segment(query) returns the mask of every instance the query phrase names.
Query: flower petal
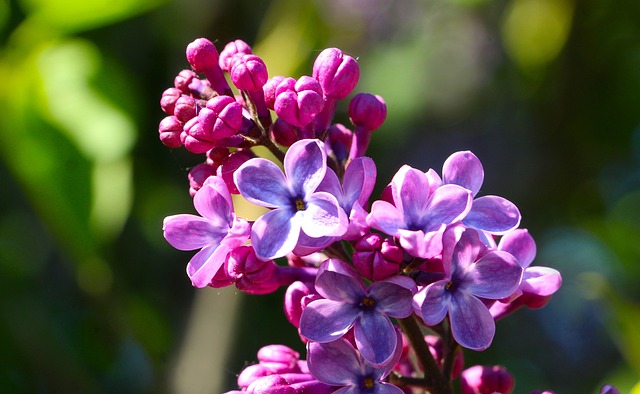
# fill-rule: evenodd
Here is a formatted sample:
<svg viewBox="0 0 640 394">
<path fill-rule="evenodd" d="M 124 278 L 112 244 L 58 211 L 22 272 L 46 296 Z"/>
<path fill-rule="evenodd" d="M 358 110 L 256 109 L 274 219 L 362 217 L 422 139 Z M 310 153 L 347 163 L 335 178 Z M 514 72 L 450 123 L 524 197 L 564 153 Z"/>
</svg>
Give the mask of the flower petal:
<svg viewBox="0 0 640 394">
<path fill-rule="evenodd" d="M 482 165 L 479 159 L 470 151 L 461 151 L 453 154 L 446 160 L 443 166 L 443 180 L 445 184 L 455 184 L 463 187 L 471 191 L 475 197 L 483 183 L 484 174 Z"/>
<path fill-rule="evenodd" d="M 398 236 L 398 230 L 405 227 L 404 219 L 402 213 L 393 205 L 386 201 L 379 200 L 374 202 L 371 208 L 371 212 L 366 219 L 366 223 L 371 227 L 392 236 Z"/>
<path fill-rule="evenodd" d="M 175 248 L 181 250 L 195 250 L 212 244 L 217 245 L 222 240 L 226 233 L 225 231 L 220 229 L 213 225 L 211 221 L 196 215 L 186 214 L 179 214 L 166 217 L 163 222 L 163 234 L 166 240 Z"/>
<path fill-rule="evenodd" d="M 359 308 L 355 305 L 325 299 L 321 299 L 310 302 L 304 309 L 301 316 L 300 325 L 300 334 L 310 340 L 318 342 L 331 342 L 343 336 L 353 325 L 356 318 L 360 312 Z"/>
<path fill-rule="evenodd" d="M 356 201 L 363 207 L 368 206 L 368 201 L 375 185 L 377 171 L 374 161 L 368 157 L 358 157 L 349 163 L 344 175 L 344 198 L 346 206 L 350 209 Z"/>
<path fill-rule="evenodd" d="M 325 192 L 312 193 L 305 201 L 306 207 L 305 211 L 299 211 L 301 218 L 301 226 L 303 231 L 311 237 L 315 238 L 327 236 L 339 236 L 345 233 L 348 227 L 348 219 L 346 213 L 339 205 L 335 197 Z"/>
<path fill-rule="evenodd" d="M 562 285 L 562 278 L 560 273 L 556 270 L 548 267 L 535 266 L 527 268 L 524 272 L 520 288 L 523 292 L 535 294 L 541 296 L 546 296 L 554 294 Z"/>
<path fill-rule="evenodd" d="M 395 318 L 404 318 L 409 316 L 413 312 L 412 301 L 413 292 L 405 287 L 399 285 L 388 281 L 379 281 L 373 283 L 368 289 L 368 296 L 374 300 L 376 304 L 376 310 Z M 412 282 L 410 278 L 404 277 Z"/>
<path fill-rule="evenodd" d="M 354 328 L 354 335 L 357 347 L 364 359 L 376 366 L 381 366 L 391 359 L 396 349 L 397 341 L 396 331 L 390 319 L 385 315 L 376 311 L 364 311 L 356 320 Z"/>
<path fill-rule="evenodd" d="M 324 178 L 326 169 L 326 153 L 320 141 L 316 140 L 299 140 L 290 147 L 285 156 L 284 163 L 285 172 L 293 191 L 296 195 L 305 196 L 314 192 Z"/>
<path fill-rule="evenodd" d="M 230 250 L 230 248 L 223 244 L 216 246 L 209 246 L 204 248 L 191 258 L 187 266 L 186 271 L 192 282 L 193 286 L 199 288 L 203 288 L 210 284 L 213 278 L 225 261 L 226 257 Z"/>
<path fill-rule="evenodd" d="M 332 385 L 346 385 L 357 384 L 361 368 L 361 360 L 352 345 L 347 340 L 342 339 L 327 343 L 309 342 L 307 345 L 307 362 L 309 370 L 316 379 L 324 383 Z"/>
<path fill-rule="evenodd" d="M 480 300 L 473 296 L 460 291 L 451 297 L 451 304 L 449 313 L 452 333 L 455 340 L 463 347 L 478 351 L 483 350 L 489 347 L 495 334 L 495 323 L 493 318 L 486 306 Z"/>
<path fill-rule="evenodd" d="M 425 232 L 432 231 L 444 224 L 451 224 L 464 218 L 471 208 L 473 199 L 470 191 L 459 186 L 455 185 L 446 184 L 437 188 L 429 199 L 427 208 L 426 209 L 427 213 L 420 223 L 421 227 Z"/>
<path fill-rule="evenodd" d="M 252 227 L 251 238 L 251 242 L 258 257 L 263 260 L 275 259 L 283 256 L 292 251 L 296 244 L 300 233 L 300 229 L 299 220 L 289 211 L 280 209 L 276 209 L 263 215 L 255 221 Z"/>
<path fill-rule="evenodd" d="M 414 231 L 399 229 L 397 236 L 399 237 L 400 245 L 410 254 L 415 257 L 424 258 L 430 258 L 442 253 L 442 237 L 445 226 L 443 223 L 437 231 L 432 231 L 425 234 L 423 231 Z"/>
<path fill-rule="evenodd" d="M 447 313 L 450 296 L 450 293 L 445 290 L 445 286 L 450 280 L 441 280 L 428 285 L 417 293 L 415 298 L 419 299 L 420 315 L 427 326 L 432 326 L 438 324 L 443 320 Z"/>
<path fill-rule="evenodd" d="M 315 287 L 317 292 L 325 298 L 336 301 L 358 305 L 363 299 L 365 295 L 365 291 L 358 274 L 354 271 L 352 267 L 337 259 L 327 259 L 321 266 L 316 276 Z"/>
<path fill-rule="evenodd" d="M 231 215 L 233 212 L 233 203 L 227 186 L 223 179 L 217 176 L 210 176 L 196 193 L 193 200 L 194 206 L 198 213 L 202 216 L 208 219 L 217 226 L 224 227 L 228 227 L 231 220 Z"/>
<path fill-rule="evenodd" d="M 484 255 L 467 270 L 463 278 L 460 278 L 459 289 L 483 298 L 494 299 L 499 299 L 510 296 L 519 287 L 522 276 L 522 269 L 515 258 L 507 252 L 499 251 L 493 251 Z"/>
<path fill-rule="evenodd" d="M 479 238 L 478 232 L 473 229 L 467 228 L 461 235 L 454 248 L 451 257 L 451 261 L 452 277 L 456 280 L 460 280 L 460 276 L 464 275 L 469 268 L 476 261 L 478 257 L 486 248 Z M 454 238 L 444 238 L 448 241 L 452 240 Z"/>
<path fill-rule="evenodd" d="M 484 196 L 474 200 L 471 209 L 463 220 L 463 223 L 469 226 L 481 229 L 494 234 L 503 234 L 515 228 L 519 225 L 521 218 L 519 210 L 513 203 L 499 196 Z"/>
<path fill-rule="evenodd" d="M 522 268 L 527 268 L 532 263 L 536 255 L 536 244 L 533 238 L 526 229 L 516 229 L 509 232 L 502 237 L 499 242 L 498 249 L 505 251 L 513 255 L 518 261 Z"/>
<path fill-rule="evenodd" d="M 427 177 L 424 172 L 418 170 L 404 164 L 394 176 L 391 183 L 394 203 L 398 210 L 402 212 L 407 229 L 414 230 L 422 229 L 422 219 L 428 204 L 430 185 Z"/>
<path fill-rule="evenodd" d="M 250 202 L 257 205 L 272 208 L 290 206 L 292 196 L 284 175 L 278 166 L 269 160 L 261 158 L 254 158 L 247 161 L 237 169 L 234 175 L 234 181 L 241 194 Z"/>
</svg>

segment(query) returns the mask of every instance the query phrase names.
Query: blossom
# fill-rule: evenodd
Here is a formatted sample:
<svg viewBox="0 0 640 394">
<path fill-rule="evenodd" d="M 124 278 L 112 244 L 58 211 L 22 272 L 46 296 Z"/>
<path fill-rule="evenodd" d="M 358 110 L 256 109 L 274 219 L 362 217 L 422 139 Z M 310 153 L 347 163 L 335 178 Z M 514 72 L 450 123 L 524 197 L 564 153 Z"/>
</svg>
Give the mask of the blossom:
<svg viewBox="0 0 640 394">
<path fill-rule="evenodd" d="M 474 394 L 495 393 L 508 394 L 512 392 L 515 386 L 515 381 L 511 373 L 505 368 L 501 366 L 487 366 L 475 365 L 463 371 L 460 380 L 462 394 Z"/>
<path fill-rule="evenodd" d="M 495 322 L 488 309 L 480 298 L 497 299 L 509 296 L 518 288 L 522 275 L 522 269 L 515 257 L 504 251 L 490 250 L 481 242 L 477 230 L 455 226 L 445 232 L 444 241 L 443 263 L 445 270 L 445 278 L 432 283 L 422 288 L 414 298 L 417 311 L 428 326 L 432 326 L 441 322 L 448 313 L 453 336 L 460 345 L 473 350 L 483 350 L 490 346 L 495 332 Z"/>
<path fill-rule="evenodd" d="M 316 276 L 315 291 L 324 298 L 310 302 L 303 311 L 300 322 L 300 333 L 310 340 L 324 343 L 333 341 L 341 337 L 353 327 L 356 344 L 363 357 L 372 364 L 380 365 L 389 361 L 396 350 L 396 331 L 389 317 L 404 318 L 412 314 L 412 297 L 416 289 L 415 283 L 407 277 L 399 276 L 376 282 L 366 288 L 359 276 L 352 267 L 337 259 L 329 259 L 322 263 Z"/>
<path fill-rule="evenodd" d="M 326 155 L 322 142 L 315 140 L 302 140 L 293 144 L 286 153 L 284 161 L 284 173 L 274 162 L 261 158 L 253 158 L 244 163 L 234 174 L 234 179 L 239 191 L 249 202 L 273 209 L 257 219 L 252 227 L 251 241 L 258 257 L 266 260 L 284 256 L 295 248 L 302 233 L 313 239 L 328 236 L 340 236 L 347 230 L 348 222 L 345 212 L 340 207 L 335 197 L 328 193 L 315 191 L 327 172 Z"/>
<path fill-rule="evenodd" d="M 329 343 L 309 342 L 307 346 L 308 351 L 307 360 L 308 366 L 312 375 L 321 382 L 331 385 L 345 386 L 333 392 L 336 394 L 365 394 L 369 393 L 384 394 L 403 394 L 402 390 L 391 384 L 384 382 L 383 379 L 390 373 L 400 356 L 402 347 L 400 336 L 396 335 L 397 349 L 390 363 L 382 367 L 373 365 L 361 356 L 346 339 L 342 339 Z"/>
<path fill-rule="evenodd" d="M 195 209 L 201 216 L 189 214 L 182 214 L 165 217 L 163 224 L 164 238 L 175 248 L 181 250 L 202 249 L 192 257 L 187 266 L 187 273 L 195 287 L 204 287 L 208 285 L 224 262 L 227 255 L 231 250 L 244 244 L 249 237 L 250 227 L 246 221 L 235 216 L 231 196 L 224 181 L 220 177 L 211 176 L 196 193 L 193 199 Z"/>
<path fill-rule="evenodd" d="M 373 202 L 370 214 L 365 218 L 368 225 L 387 234 L 398 238 L 402 247 L 413 256 L 423 258 L 429 258 L 438 255 L 442 250 L 441 238 L 446 226 L 464 218 L 471 207 L 472 197 L 470 191 L 458 185 L 446 185 L 440 186 L 434 183 L 431 175 L 405 165 L 396 174 L 393 178 L 390 185 L 393 203 L 381 200 Z"/>
</svg>

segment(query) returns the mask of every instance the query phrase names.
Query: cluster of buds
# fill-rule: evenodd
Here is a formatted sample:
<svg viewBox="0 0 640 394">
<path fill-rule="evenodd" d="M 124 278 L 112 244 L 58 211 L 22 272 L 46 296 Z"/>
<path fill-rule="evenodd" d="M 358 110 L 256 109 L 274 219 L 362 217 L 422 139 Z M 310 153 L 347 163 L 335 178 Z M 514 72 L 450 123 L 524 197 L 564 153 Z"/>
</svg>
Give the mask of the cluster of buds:
<svg viewBox="0 0 640 394">
<path fill-rule="evenodd" d="M 522 307 L 542 308 L 561 285 L 561 273 L 551 268 L 531 265 L 536 255 L 536 244 L 526 229 L 520 228 L 521 216 L 517 207 L 505 198 L 493 195 L 478 196 L 485 177 L 481 161 L 470 151 L 455 152 L 444 162 L 441 172 L 401 166 L 378 200 L 369 203 L 377 177 L 375 161 L 365 155 L 373 132 L 384 123 L 388 111 L 382 97 L 367 93 L 352 94 L 361 72 L 355 59 L 336 48 L 325 49 L 316 58 L 311 76 L 269 78 L 265 62 L 242 40 L 231 42 L 219 53 L 211 41 L 201 38 L 188 45 L 186 54 L 192 70 L 182 70 L 162 96 L 161 106 L 168 116 L 160 123 L 160 139 L 166 146 L 206 155 L 203 163 L 189 172 L 190 192 L 198 215 L 184 214 L 165 217 L 163 229 L 166 240 L 178 250 L 198 250 L 187 265 L 187 274 L 195 288 L 232 286 L 251 294 L 266 294 L 286 286 L 284 305 L 286 318 L 297 330 L 307 350 L 306 361 L 290 348 L 272 344 L 258 352 L 259 363 L 246 368 L 238 377 L 239 393 L 367 393 L 394 394 L 428 392 L 434 394 L 453 393 L 453 380 L 460 379 L 462 393 L 511 393 L 516 383 L 510 373 L 500 366 L 464 366 L 463 349 L 482 351 L 492 345 L 497 321 Z M 249 202 L 269 210 L 251 223 L 236 215 L 231 194 L 239 194 Z M 353 128 L 333 121 L 338 102 L 349 97 L 348 112 Z M 254 154 L 256 145 L 266 147 L 282 165 Z"/>
</svg>

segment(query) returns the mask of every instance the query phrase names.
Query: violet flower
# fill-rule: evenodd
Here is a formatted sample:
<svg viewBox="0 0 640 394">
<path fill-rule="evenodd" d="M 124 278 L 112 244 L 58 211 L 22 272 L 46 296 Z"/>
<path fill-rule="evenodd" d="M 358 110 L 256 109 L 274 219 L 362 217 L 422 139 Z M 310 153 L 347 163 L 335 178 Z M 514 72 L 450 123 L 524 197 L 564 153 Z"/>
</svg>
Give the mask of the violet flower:
<svg viewBox="0 0 640 394">
<path fill-rule="evenodd" d="M 302 140 L 293 144 L 287 152 L 284 161 L 284 173 L 274 162 L 261 158 L 253 158 L 244 163 L 234 174 L 234 179 L 240 193 L 251 203 L 274 209 L 258 218 L 252 226 L 251 241 L 258 257 L 266 260 L 284 256 L 295 248 L 302 232 L 313 239 L 328 236 L 341 236 L 347 229 L 348 221 L 346 216 L 335 197 L 328 193 L 315 191 L 327 172 L 326 155 L 322 142 L 315 140 Z"/>
<path fill-rule="evenodd" d="M 307 361 L 310 372 L 319 381 L 330 385 L 344 386 L 332 393 L 337 394 L 403 394 L 402 390 L 391 384 L 384 382 L 383 379 L 390 373 L 400 356 L 402 347 L 401 339 L 397 339 L 397 344 L 396 348 L 401 350 L 395 352 L 391 361 L 383 367 L 374 366 L 361 356 L 345 338 L 329 343 L 308 342 L 308 348 Z"/>
<path fill-rule="evenodd" d="M 454 223 L 464 218 L 471 207 L 472 199 L 471 192 L 464 188 L 456 185 L 448 185 L 438 186 L 433 180 L 433 171 L 425 173 L 404 164 L 393 178 L 390 185 L 394 204 L 381 200 L 374 202 L 366 221 L 369 226 L 399 239 L 401 245 L 407 252 L 416 257 L 423 258 L 433 257 L 441 253 L 442 247 L 441 238 L 446 226 Z"/>
<path fill-rule="evenodd" d="M 396 331 L 389 317 L 404 318 L 412 314 L 412 297 L 416 290 L 415 282 L 408 277 L 398 276 L 373 283 L 367 288 L 352 267 L 337 259 L 329 259 L 320 265 L 316 278 L 315 291 L 324 298 L 309 303 L 303 311 L 300 322 L 300 334 L 311 340 L 324 343 L 334 341 L 342 336 L 353 327 L 356 345 L 364 358 L 373 365 L 381 365 L 388 362 L 396 350 Z"/>
<path fill-rule="evenodd" d="M 480 298 L 489 299 L 499 299 L 509 296 L 518 288 L 522 275 L 522 269 L 515 257 L 504 251 L 490 250 L 481 242 L 477 230 L 457 226 L 448 229 L 443 238 L 444 249 L 442 258 L 445 271 L 445 278 L 430 284 L 421 289 L 414 298 L 416 310 L 427 326 L 439 324 L 448 313 L 454 339 L 462 346 L 474 350 L 483 350 L 489 347 L 495 334 L 495 322 L 488 309 Z"/>
<path fill-rule="evenodd" d="M 196 193 L 193 200 L 195 209 L 201 216 L 186 214 L 173 215 L 165 218 L 163 224 L 164 237 L 175 248 L 181 250 L 202 249 L 192 257 L 187 266 L 187 273 L 195 287 L 207 287 L 224 262 L 227 255 L 231 250 L 244 244 L 249 237 L 250 227 L 245 220 L 237 218 L 234 212 L 231 196 L 224 181 L 220 177 L 210 176 Z"/>
</svg>

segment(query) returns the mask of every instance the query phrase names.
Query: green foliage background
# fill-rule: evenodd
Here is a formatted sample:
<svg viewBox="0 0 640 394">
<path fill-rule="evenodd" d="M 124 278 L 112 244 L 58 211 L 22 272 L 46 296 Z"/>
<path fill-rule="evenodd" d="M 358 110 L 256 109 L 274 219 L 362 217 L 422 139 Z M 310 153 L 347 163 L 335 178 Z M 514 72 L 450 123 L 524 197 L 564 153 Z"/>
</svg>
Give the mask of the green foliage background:
<svg viewBox="0 0 640 394">
<path fill-rule="evenodd" d="M 377 162 L 379 191 L 402 164 L 439 170 L 445 158 L 455 150 L 470 149 L 482 159 L 486 177 L 482 193 L 503 195 L 520 206 L 525 226 L 539 242 L 537 263 L 561 270 L 565 285 L 544 310 L 521 312 L 499 323 L 494 347 L 482 353 L 467 353 L 467 363 L 504 364 L 516 375 L 516 393 L 548 388 L 559 393 L 595 392 L 605 381 L 618 385 L 622 392 L 640 392 L 640 241 L 640 5 L 634 0 L 369 0 L 175 1 L 161 0 L 0 0 L 0 392 L 71 393 L 221 392 L 234 387 L 235 374 L 254 359 L 259 346 L 283 342 L 303 352 L 295 330 L 286 323 L 281 308 L 281 294 L 250 298 L 233 291 L 193 290 L 183 270 L 190 254 L 174 251 L 161 237 L 161 222 L 165 215 L 192 211 L 185 173 L 202 159 L 165 148 L 157 139 L 160 94 L 187 65 L 183 49 L 196 37 L 207 37 L 221 46 L 240 37 L 267 61 L 270 75 L 309 75 L 314 57 L 323 48 L 334 45 L 359 58 L 362 74 L 357 90 L 381 94 L 388 103 L 388 121 L 376 134 L 369 153 Z M 203 293 L 219 307 L 204 311 L 220 327 L 235 327 L 209 331 L 194 345 L 187 339 Z M 221 365 L 183 364 L 188 347 L 207 346 L 209 337 Z M 348 123 L 343 102 L 338 119 Z M 184 387 L 179 375 L 194 385 Z"/>
</svg>

